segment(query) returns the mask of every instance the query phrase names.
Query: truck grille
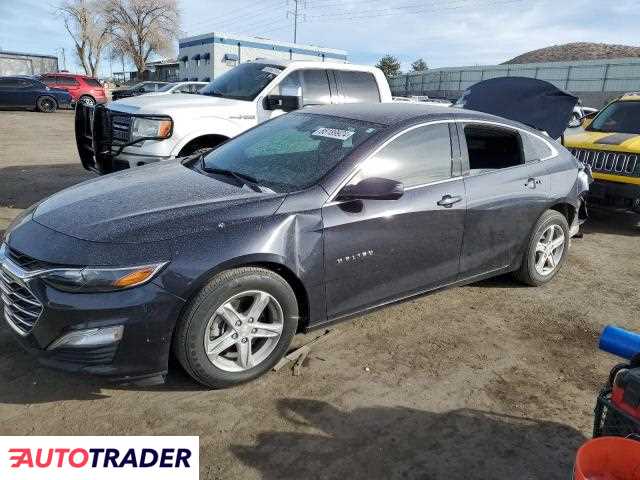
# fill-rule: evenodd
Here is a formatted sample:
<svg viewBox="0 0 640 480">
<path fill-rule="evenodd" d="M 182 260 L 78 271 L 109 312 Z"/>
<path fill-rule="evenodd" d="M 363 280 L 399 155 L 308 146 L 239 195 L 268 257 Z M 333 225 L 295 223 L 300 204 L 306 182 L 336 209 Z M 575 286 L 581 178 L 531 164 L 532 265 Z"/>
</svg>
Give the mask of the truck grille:
<svg viewBox="0 0 640 480">
<path fill-rule="evenodd" d="M 31 331 L 42 312 L 43 306 L 22 281 L 13 277 L 11 274 L 0 268 L 0 296 L 4 305 L 3 312 L 6 320 L 14 330 L 23 335 L 27 335 Z"/>
<path fill-rule="evenodd" d="M 626 176 L 640 176 L 640 160 L 639 155 L 633 154 L 585 149 L 571 148 L 570 150 L 574 157 L 585 164 L 590 165 L 593 171 Z"/>
<path fill-rule="evenodd" d="M 130 130 L 132 121 L 132 117 L 127 115 L 116 114 L 112 114 L 112 136 L 114 144 L 122 144 L 130 142 Z"/>
</svg>

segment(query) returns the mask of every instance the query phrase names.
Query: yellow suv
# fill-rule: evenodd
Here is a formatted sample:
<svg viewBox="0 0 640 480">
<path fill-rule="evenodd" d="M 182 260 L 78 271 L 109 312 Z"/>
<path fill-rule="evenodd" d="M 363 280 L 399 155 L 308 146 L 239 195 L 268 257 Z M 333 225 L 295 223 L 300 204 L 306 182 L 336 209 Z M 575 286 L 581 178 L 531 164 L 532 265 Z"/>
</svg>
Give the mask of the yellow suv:
<svg viewBox="0 0 640 480">
<path fill-rule="evenodd" d="M 598 203 L 629 208 L 640 213 L 640 93 L 628 93 L 608 104 L 593 119 L 586 117 L 582 124 L 584 131 L 564 136 L 564 144 L 578 160 L 591 166 L 595 182 L 590 187 L 590 198 Z"/>
</svg>

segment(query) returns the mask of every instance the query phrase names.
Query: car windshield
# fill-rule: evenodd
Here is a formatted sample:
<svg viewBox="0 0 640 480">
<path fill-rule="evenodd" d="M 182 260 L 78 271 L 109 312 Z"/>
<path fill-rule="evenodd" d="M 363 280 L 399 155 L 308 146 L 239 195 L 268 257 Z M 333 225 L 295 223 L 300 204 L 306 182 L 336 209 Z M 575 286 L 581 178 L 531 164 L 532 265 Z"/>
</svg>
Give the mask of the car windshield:
<svg viewBox="0 0 640 480">
<path fill-rule="evenodd" d="M 245 63 L 235 67 L 214 80 L 201 90 L 199 93 L 205 95 L 229 98 L 248 101 L 251 101 L 285 68 L 281 66 L 258 63 Z"/>
<path fill-rule="evenodd" d="M 164 92 L 168 91 L 177 85 L 173 83 L 171 83 L 160 87 L 157 91 L 160 92 Z"/>
<path fill-rule="evenodd" d="M 259 185 L 279 193 L 293 192 L 307 188 L 315 184 L 363 142 L 384 128 L 382 125 L 350 119 L 315 114 L 293 113 L 277 118 L 247 132 L 217 148 L 203 158 L 202 169 L 214 173 L 232 172 L 239 176 L 252 179 Z"/>
<path fill-rule="evenodd" d="M 585 129 L 589 131 L 636 134 L 640 134 L 640 101 L 619 101 L 609 105 L 598 114 L 590 125 Z"/>
</svg>

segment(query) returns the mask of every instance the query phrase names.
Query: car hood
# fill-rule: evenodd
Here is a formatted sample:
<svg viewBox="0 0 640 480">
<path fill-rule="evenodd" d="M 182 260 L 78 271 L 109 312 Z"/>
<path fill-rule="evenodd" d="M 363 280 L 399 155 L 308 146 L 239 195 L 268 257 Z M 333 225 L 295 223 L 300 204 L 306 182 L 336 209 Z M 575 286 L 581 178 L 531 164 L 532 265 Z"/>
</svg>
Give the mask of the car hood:
<svg viewBox="0 0 640 480">
<path fill-rule="evenodd" d="M 636 154 L 640 153 L 640 135 L 634 134 L 604 132 L 588 131 L 582 131 L 578 133 L 566 135 L 564 141 L 565 148 L 587 148 L 601 150 L 608 150 Z"/>
<path fill-rule="evenodd" d="M 124 99 L 113 102 L 108 106 L 109 109 L 134 114 L 169 114 L 173 111 L 178 110 L 184 110 L 197 108 L 202 109 L 209 109 L 214 108 L 234 110 L 240 107 L 245 107 L 252 102 L 195 94 L 173 94 L 169 95 L 152 95 L 154 96 L 143 95 Z"/>
<path fill-rule="evenodd" d="M 159 241 L 209 230 L 218 229 L 221 223 L 228 224 L 249 221 L 273 215 L 284 199 L 282 194 L 260 193 L 203 175 L 188 168 L 175 160 L 136 168 L 79 184 L 53 195 L 40 204 L 34 212 L 33 220 L 46 227 L 79 239 L 97 242 L 134 243 Z"/>
<path fill-rule="evenodd" d="M 567 127 L 578 98 L 556 87 L 550 83 L 538 79 L 523 77 L 500 77 L 483 81 L 475 84 L 466 90 L 461 98 L 457 102 L 455 106 L 491 114 L 522 123 L 538 130 L 547 132 L 551 138 L 557 139 L 561 136 Z"/>
</svg>

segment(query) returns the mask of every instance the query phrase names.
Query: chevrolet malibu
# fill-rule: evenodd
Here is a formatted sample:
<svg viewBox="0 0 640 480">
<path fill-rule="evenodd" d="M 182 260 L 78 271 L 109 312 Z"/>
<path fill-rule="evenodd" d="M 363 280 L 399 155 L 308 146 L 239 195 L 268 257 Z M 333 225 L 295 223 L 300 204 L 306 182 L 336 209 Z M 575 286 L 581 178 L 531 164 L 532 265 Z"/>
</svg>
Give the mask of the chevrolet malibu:
<svg viewBox="0 0 640 480">
<path fill-rule="evenodd" d="M 208 153 L 121 172 L 74 186 L 33 206 L 14 222 L 0 250 L 2 295 L 5 319 L 17 339 L 46 365 L 127 381 L 166 373 L 171 351 L 194 379 L 210 387 L 226 387 L 250 380 L 269 370 L 285 354 L 294 335 L 444 287 L 465 284 L 511 271 L 528 286 L 551 282 L 566 261 L 570 236 L 578 231 L 582 191 L 578 161 L 559 144 L 530 127 L 506 119 L 472 111 L 415 104 L 354 104 L 306 108 L 260 125 Z"/>
</svg>

